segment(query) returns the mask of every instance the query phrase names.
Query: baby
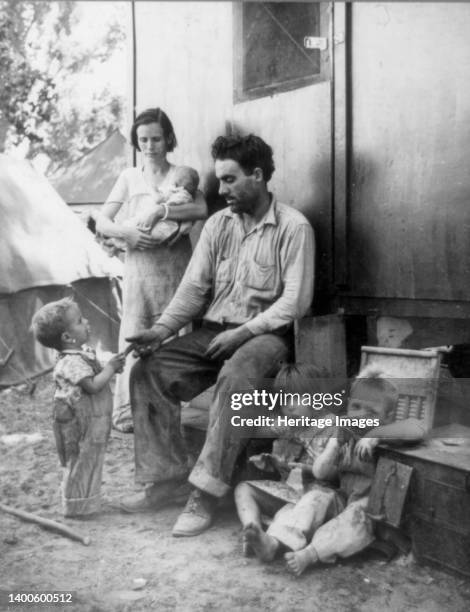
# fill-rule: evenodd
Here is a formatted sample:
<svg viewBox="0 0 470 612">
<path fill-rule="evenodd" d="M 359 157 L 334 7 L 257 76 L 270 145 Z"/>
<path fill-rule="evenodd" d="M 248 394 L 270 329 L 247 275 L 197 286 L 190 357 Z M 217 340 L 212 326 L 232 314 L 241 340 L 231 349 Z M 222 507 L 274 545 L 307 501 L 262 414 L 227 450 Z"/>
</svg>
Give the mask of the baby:
<svg viewBox="0 0 470 612">
<path fill-rule="evenodd" d="M 36 339 L 43 345 L 58 351 L 58 358 L 53 374 L 55 385 L 53 416 L 53 428 L 60 461 L 64 469 L 62 489 L 63 516 L 79 518 L 96 513 L 100 508 L 100 494 L 102 471 L 106 446 L 111 427 L 112 403 L 112 394 L 108 383 L 115 373 L 122 371 L 126 354 L 115 354 L 104 367 L 100 365 L 93 350 L 85 345 L 89 338 L 90 330 L 88 322 L 83 316 L 77 304 L 70 297 L 46 304 L 34 314 L 32 328 Z"/>
<path fill-rule="evenodd" d="M 151 205 L 144 210 L 140 214 L 122 221 L 123 227 L 136 227 L 146 232 L 160 244 L 166 242 L 170 243 L 177 235 L 186 234 L 191 230 L 192 222 L 187 221 L 179 222 L 166 219 L 169 205 L 180 205 L 193 202 L 199 185 L 199 175 L 192 167 L 179 166 L 175 168 L 173 185 L 167 189 L 156 191 Z M 124 240 L 119 238 L 105 238 L 104 244 L 107 249 L 114 247 L 121 250 L 125 250 L 126 244 Z M 159 203 L 164 207 L 165 213 L 162 219 L 160 211 L 156 207 Z"/>
<path fill-rule="evenodd" d="M 280 507 L 270 499 L 247 495 L 247 483 L 241 483 L 242 490 L 236 491 L 237 508 L 244 528 L 244 543 L 263 561 L 271 561 L 280 549 L 291 551 L 285 554 L 288 569 L 299 576 L 307 566 L 320 562 L 332 562 L 338 557 L 347 557 L 360 551 L 374 540 L 372 521 L 366 513 L 369 492 L 376 466 L 372 460 L 374 448 L 384 439 L 389 443 L 421 440 L 426 432 L 422 423 L 414 418 L 393 423 L 398 395 L 396 387 L 379 372 L 368 371 L 361 374 L 352 387 L 347 414 L 352 418 L 379 418 L 380 425 L 371 429 L 354 431 L 347 428 L 332 428 L 325 433 L 329 436 L 321 451 L 308 462 L 289 462 L 287 467 L 301 469 L 305 479 L 311 478 L 303 495 L 297 495 L 297 499 Z M 268 531 L 264 533 L 259 519 L 260 511 L 270 514 L 276 513 Z"/>
</svg>

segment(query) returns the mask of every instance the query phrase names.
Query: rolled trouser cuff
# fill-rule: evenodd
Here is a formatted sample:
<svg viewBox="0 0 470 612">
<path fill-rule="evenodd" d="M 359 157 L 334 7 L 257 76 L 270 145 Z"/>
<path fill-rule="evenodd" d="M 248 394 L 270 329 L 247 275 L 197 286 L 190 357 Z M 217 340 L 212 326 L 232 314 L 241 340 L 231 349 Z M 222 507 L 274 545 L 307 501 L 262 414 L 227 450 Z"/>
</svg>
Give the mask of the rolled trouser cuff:
<svg viewBox="0 0 470 612">
<path fill-rule="evenodd" d="M 210 475 L 203 467 L 196 465 L 192 471 L 188 479 L 191 484 L 197 488 L 208 494 L 218 498 L 222 497 L 228 493 L 231 489 L 231 487 L 222 481 Z"/>
<path fill-rule="evenodd" d="M 63 513 L 65 517 L 82 516 L 93 514 L 99 512 L 101 508 L 101 500 L 100 495 L 94 495 L 96 496 L 85 498 L 62 498 Z"/>
<path fill-rule="evenodd" d="M 295 551 L 300 550 L 306 547 L 307 543 L 306 537 L 299 529 L 282 524 L 278 524 L 274 521 L 269 527 L 267 531 L 267 535 L 272 536 L 287 548 L 290 550 Z"/>
</svg>

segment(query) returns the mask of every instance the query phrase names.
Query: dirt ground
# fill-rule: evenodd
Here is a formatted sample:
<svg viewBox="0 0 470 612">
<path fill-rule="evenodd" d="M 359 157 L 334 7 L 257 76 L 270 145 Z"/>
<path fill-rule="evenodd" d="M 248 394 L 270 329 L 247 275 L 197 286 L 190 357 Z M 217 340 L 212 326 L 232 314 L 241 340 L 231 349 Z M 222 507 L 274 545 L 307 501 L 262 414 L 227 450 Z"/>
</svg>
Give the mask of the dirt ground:
<svg viewBox="0 0 470 612">
<path fill-rule="evenodd" d="M 282 559 L 270 565 L 262 565 L 255 559 L 243 559 L 240 553 L 240 530 L 233 508 L 228 507 L 222 512 L 213 528 L 197 538 L 175 539 L 169 534 L 179 509 L 171 508 L 159 512 L 129 516 L 108 508 L 99 518 L 87 521 L 65 520 L 60 515 L 58 492 L 60 473 L 50 423 L 51 377 L 47 375 L 38 380 L 33 396 L 25 386 L 0 391 L 0 498 L 2 503 L 61 521 L 91 537 L 93 543 L 88 547 L 0 512 L 0 610 L 135 611 L 207 611 L 232 610 L 239 611 L 378 612 L 467 612 L 470 608 L 470 581 L 427 567 L 417 565 L 403 556 L 388 562 L 371 552 L 333 566 L 323 566 L 308 571 L 298 580 L 286 573 Z M 112 432 L 104 473 L 103 494 L 109 500 L 133 491 L 133 436 Z M 60 605 L 14 604 L 7 605 L 5 592 L 73 591 L 73 603 Z M 20 440 L 13 444 L 11 438 L 1 438 L 15 433 L 40 434 L 43 438 L 35 441 Z M 134 591 L 134 579 L 144 579 L 145 587 Z"/>
</svg>

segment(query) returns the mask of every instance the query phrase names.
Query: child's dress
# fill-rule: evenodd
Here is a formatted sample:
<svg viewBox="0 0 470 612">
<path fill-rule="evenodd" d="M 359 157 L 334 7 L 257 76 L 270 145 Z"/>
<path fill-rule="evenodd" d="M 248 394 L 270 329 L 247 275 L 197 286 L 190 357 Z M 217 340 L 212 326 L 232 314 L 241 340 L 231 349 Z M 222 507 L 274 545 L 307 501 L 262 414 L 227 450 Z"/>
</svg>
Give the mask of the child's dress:
<svg viewBox="0 0 470 612">
<path fill-rule="evenodd" d="M 320 490 L 313 489 L 303 497 L 298 506 L 303 503 L 313 510 L 309 514 L 304 515 L 308 518 L 306 533 L 307 541 L 311 538 L 309 548 L 313 549 L 319 561 L 326 563 L 334 562 L 338 557 L 345 558 L 361 551 L 374 541 L 373 523 L 366 512 L 369 494 L 375 470 L 375 461 L 362 461 L 353 455 L 354 444 L 350 443 L 347 450 L 344 444 L 338 451 L 337 464 L 339 487 Z"/>
<path fill-rule="evenodd" d="M 272 454 L 286 464 L 290 462 L 297 462 L 312 465 L 317 457 L 322 453 L 329 439 L 329 435 L 326 431 L 312 427 L 301 427 L 297 428 L 291 427 L 284 428 L 278 427 L 271 427 L 270 429 L 273 435 L 280 435 L 279 439 L 275 439 L 273 443 Z M 300 470 L 296 469 L 281 475 L 281 481 L 269 480 L 262 480 L 248 481 L 251 486 L 266 493 L 276 499 L 285 503 L 295 503 L 299 501 L 303 494 L 307 492 L 313 484 L 313 478 L 309 481 L 300 477 Z"/>
<path fill-rule="evenodd" d="M 54 370 L 54 379 L 56 386 L 54 398 L 53 428 L 60 460 L 64 470 L 62 486 L 62 503 L 65 516 L 89 515 L 100 510 L 100 492 L 105 451 L 111 427 L 112 405 L 112 395 L 108 384 L 96 394 L 88 394 L 77 384 L 86 377 L 93 377 L 102 370 L 93 350 L 87 348 L 83 350 L 68 350 L 61 352 Z"/>
<path fill-rule="evenodd" d="M 294 470 L 290 472 L 289 476 L 285 482 L 264 481 L 249 481 L 250 486 L 263 491 L 285 503 L 276 513 L 266 533 L 273 536 L 287 548 L 294 551 L 302 549 L 310 542 L 322 562 L 333 562 L 337 556 L 346 557 L 360 551 L 374 540 L 372 523 L 365 513 L 368 501 L 368 495 L 375 469 L 374 462 L 359 461 L 353 454 L 354 445 L 352 440 L 340 447 L 336 461 L 337 483 L 316 481 L 313 477 L 309 479 L 292 478 Z M 282 457 L 286 462 L 295 460 L 312 465 L 317 457 L 322 453 L 331 435 L 337 435 L 337 428 L 330 428 L 319 434 L 305 432 L 298 437 L 297 441 L 301 459 L 292 458 L 293 440 L 284 446 Z M 277 440 L 277 444 L 285 444 L 286 440 Z M 273 445 L 273 452 L 277 451 Z"/>
</svg>

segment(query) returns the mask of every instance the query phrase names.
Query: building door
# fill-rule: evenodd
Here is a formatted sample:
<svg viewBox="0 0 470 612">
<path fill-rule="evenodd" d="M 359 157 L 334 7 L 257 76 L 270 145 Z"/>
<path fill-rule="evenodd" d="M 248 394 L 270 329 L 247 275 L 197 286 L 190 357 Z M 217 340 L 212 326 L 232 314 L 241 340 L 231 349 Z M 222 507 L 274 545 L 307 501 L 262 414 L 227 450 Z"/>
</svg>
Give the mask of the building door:
<svg viewBox="0 0 470 612">
<path fill-rule="evenodd" d="M 463 3 L 354 3 L 350 5 L 335 5 L 335 84 L 334 107 L 335 188 L 334 200 L 335 230 L 334 278 L 341 295 L 341 303 L 350 311 L 366 314 L 372 308 L 384 312 L 422 316 L 462 316 L 470 313 L 470 200 L 470 45 L 467 38 L 470 27 L 470 5 Z"/>
</svg>

